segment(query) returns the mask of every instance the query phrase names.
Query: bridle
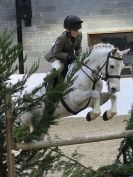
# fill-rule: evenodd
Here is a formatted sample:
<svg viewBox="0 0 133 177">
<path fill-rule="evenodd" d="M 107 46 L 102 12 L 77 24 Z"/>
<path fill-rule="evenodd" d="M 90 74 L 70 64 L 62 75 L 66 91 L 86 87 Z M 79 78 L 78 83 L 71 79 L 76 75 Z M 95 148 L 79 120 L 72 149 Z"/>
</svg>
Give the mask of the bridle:
<svg viewBox="0 0 133 177">
<path fill-rule="evenodd" d="M 108 73 L 109 59 L 112 58 L 116 60 L 122 60 L 122 58 L 116 57 L 112 55 L 111 56 L 112 52 L 113 51 L 109 52 L 107 58 L 105 62 L 101 67 L 99 70 L 99 73 L 101 73 L 102 70 L 105 66 L 105 76 L 104 76 L 101 74 L 100 74 L 96 73 L 96 71 L 89 67 L 87 64 L 89 61 L 89 60 L 84 63 L 83 62 L 83 66 L 90 70 L 92 73 L 93 78 L 88 75 L 84 70 L 82 67 L 81 69 L 84 73 L 93 83 L 92 90 L 94 90 L 97 82 L 98 81 L 101 79 L 107 82 L 108 85 L 107 79 L 108 80 L 110 78 L 116 78 L 120 79 L 121 76 L 119 75 L 111 75 Z M 89 104 L 91 99 L 89 99 L 85 107 L 80 109 L 79 111 L 74 111 L 68 106 L 63 98 L 60 100 L 63 105 L 67 111 L 75 115 L 76 114 L 77 114 L 88 107 Z M 94 73 L 97 76 L 95 77 L 94 78 Z"/>
<path fill-rule="evenodd" d="M 112 51 L 110 52 L 109 53 L 107 57 L 107 59 L 105 63 L 106 64 L 105 69 L 106 73 L 104 78 L 102 79 L 105 81 L 106 81 L 110 78 L 116 78 L 120 79 L 122 77 L 119 75 L 111 75 L 108 73 L 109 59 L 112 58 L 116 60 L 120 60 L 121 62 L 122 58 L 116 57 L 112 55 L 111 56 Z"/>
<path fill-rule="evenodd" d="M 98 81 L 100 79 L 104 80 L 105 81 L 106 81 L 110 78 L 116 78 L 120 79 L 122 77 L 119 75 L 110 75 L 108 71 L 109 63 L 109 59 L 112 58 L 116 60 L 120 60 L 120 61 L 124 59 L 117 57 L 116 57 L 112 55 L 111 56 L 112 52 L 113 51 L 109 52 L 106 60 L 99 70 L 99 73 L 101 73 L 102 70 L 105 66 L 105 75 L 104 76 L 101 74 L 98 74 L 94 71 L 96 70 L 94 70 L 89 67 L 88 66 L 86 63 L 90 62 L 88 61 L 85 63 L 83 65 L 90 70 L 91 70 L 92 74 L 94 73 L 97 74 L 97 78 L 95 78 L 95 79 L 90 77 L 83 69 L 82 67 L 81 69 L 87 76 L 87 78 L 88 76 L 90 80 L 91 79 L 93 83 Z"/>
</svg>

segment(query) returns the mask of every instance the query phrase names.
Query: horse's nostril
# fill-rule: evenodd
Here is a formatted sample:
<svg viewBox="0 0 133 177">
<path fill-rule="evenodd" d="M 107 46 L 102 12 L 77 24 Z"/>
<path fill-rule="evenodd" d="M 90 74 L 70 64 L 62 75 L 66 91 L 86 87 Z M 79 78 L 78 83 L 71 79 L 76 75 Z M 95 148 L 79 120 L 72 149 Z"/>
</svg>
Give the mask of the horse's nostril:
<svg viewBox="0 0 133 177">
<path fill-rule="evenodd" d="M 111 90 L 113 92 L 117 91 L 116 90 L 116 88 L 112 87 Z"/>
</svg>

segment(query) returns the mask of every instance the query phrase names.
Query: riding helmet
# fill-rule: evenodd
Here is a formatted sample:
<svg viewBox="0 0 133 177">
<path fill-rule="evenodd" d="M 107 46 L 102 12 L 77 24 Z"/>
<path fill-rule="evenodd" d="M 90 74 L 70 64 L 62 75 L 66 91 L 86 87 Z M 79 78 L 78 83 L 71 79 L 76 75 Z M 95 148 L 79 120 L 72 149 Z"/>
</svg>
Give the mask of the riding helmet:
<svg viewBox="0 0 133 177">
<path fill-rule="evenodd" d="M 64 28 L 70 30 L 68 29 L 72 29 L 79 30 L 81 28 L 81 24 L 84 22 L 77 16 L 73 15 L 70 15 L 66 17 L 64 21 Z"/>
</svg>

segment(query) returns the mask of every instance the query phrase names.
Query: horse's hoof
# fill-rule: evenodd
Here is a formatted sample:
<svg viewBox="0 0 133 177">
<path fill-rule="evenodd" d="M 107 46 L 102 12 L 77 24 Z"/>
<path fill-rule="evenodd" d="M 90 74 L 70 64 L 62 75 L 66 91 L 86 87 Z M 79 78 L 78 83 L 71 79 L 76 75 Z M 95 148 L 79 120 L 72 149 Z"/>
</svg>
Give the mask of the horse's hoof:
<svg viewBox="0 0 133 177">
<path fill-rule="evenodd" d="M 115 114 L 116 116 L 116 112 L 109 111 L 105 111 L 103 115 L 103 120 L 106 121 L 113 118 L 114 116 Z"/>
<path fill-rule="evenodd" d="M 108 121 L 107 112 L 106 110 L 103 115 L 103 119 L 104 121 Z"/>
<path fill-rule="evenodd" d="M 91 112 L 88 112 L 86 116 L 86 120 L 89 121 L 93 120 L 92 119 L 91 116 Z"/>
<path fill-rule="evenodd" d="M 87 113 L 86 118 L 87 121 L 95 120 L 100 114 L 101 113 L 95 113 L 92 111 L 91 111 Z"/>
</svg>

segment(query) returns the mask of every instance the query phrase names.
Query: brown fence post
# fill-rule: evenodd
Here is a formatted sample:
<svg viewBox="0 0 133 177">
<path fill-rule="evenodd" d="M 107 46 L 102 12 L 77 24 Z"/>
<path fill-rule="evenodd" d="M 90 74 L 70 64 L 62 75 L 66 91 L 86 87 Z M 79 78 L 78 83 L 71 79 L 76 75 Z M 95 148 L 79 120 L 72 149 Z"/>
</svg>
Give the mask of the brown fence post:
<svg viewBox="0 0 133 177">
<path fill-rule="evenodd" d="M 6 139 L 7 155 L 7 163 L 8 173 L 8 177 L 16 177 L 15 161 L 15 158 L 11 151 L 14 149 L 14 141 L 12 133 L 13 121 L 12 107 L 11 94 L 11 90 L 10 88 L 6 88 L 6 94 L 4 100 L 5 104 L 5 108 L 6 124 Z"/>
</svg>

